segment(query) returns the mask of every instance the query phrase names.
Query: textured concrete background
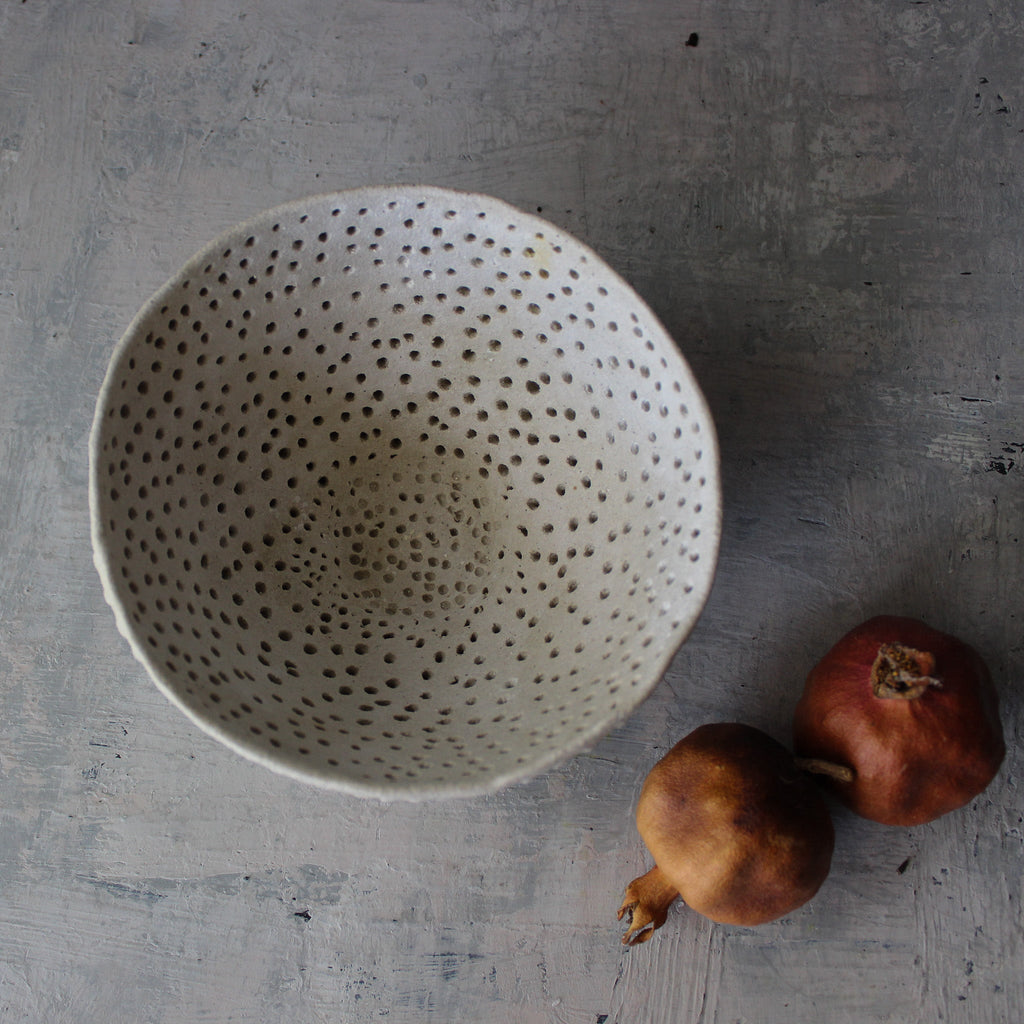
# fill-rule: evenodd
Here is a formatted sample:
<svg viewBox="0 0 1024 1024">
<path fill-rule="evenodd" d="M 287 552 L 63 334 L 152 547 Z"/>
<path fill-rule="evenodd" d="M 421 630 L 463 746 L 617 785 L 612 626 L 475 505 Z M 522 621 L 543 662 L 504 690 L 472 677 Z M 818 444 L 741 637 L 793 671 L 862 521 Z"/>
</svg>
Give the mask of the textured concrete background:
<svg viewBox="0 0 1024 1024">
<path fill-rule="evenodd" d="M 1024 991 L 1021 711 L 1024 350 L 1019 342 L 1024 244 L 1024 30 L 1015 5 L 898 0 L 544 0 L 302 0 L 237 4 L 223 0 L 9 0 L 0 6 L 0 1011 L 3 1022 L 538 1022 L 1002 1022 L 1019 1020 Z M 721 436 L 726 512 L 719 575 L 706 613 L 659 688 L 629 722 L 590 751 L 529 784 L 484 799 L 423 807 L 374 805 L 303 788 L 238 759 L 192 728 L 141 673 L 104 606 L 89 552 L 86 445 L 96 391 L 115 342 L 144 298 L 212 235 L 272 204 L 334 187 L 410 180 L 488 192 L 549 218 L 594 247 L 639 289 L 678 340 L 709 397 Z M 883 829 L 837 810 L 834 871 L 816 899 L 787 919 L 755 930 L 712 925 L 679 905 L 652 943 L 624 951 L 614 918 L 623 885 L 649 863 L 631 823 L 644 774 L 669 745 L 700 722 L 738 717 L 786 739 L 790 710 L 805 672 L 842 631 L 883 610 L 916 614 L 971 641 L 985 653 L 1000 684 L 1010 752 L 997 782 L 967 809 L 917 829 Z"/>
</svg>

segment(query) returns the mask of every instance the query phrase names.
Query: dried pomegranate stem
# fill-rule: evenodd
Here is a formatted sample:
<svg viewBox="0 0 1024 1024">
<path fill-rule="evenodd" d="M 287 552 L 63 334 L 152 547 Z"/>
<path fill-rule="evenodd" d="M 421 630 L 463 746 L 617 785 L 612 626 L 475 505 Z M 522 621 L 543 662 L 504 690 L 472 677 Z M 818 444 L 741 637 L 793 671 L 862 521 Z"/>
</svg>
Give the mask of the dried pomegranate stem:
<svg viewBox="0 0 1024 1024">
<path fill-rule="evenodd" d="M 813 774 L 826 776 L 834 780 L 848 783 L 853 781 L 855 774 L 853 769 L 845 765 L 817 758 L 796 757 L 795 760 L 798 767 L 802 770 Z"/>
<path fill-rule="evenodd" d="M 630 946 L 640 944 L 648 940 L 654 932 L 665 923 L 669 907 L 680 894 L 656 865 L 649 872 L 633 880 L 626 888 L 624 899 L 616 917 L 621 921 L 628 913 L 630 922 L 628 930 L 622 935 L 622 944 Z"/>
<path fill-rule="evenodd" d="M 941 681 L 931 675 L 935 669 L 935 658 L 930 652 L 920 651 L 897 642 L 881 645 L 871 670 L 871 685 L 874 696 L 885 699 L 917 699 L 930 687 L 941 687 Z"/>
</svg>

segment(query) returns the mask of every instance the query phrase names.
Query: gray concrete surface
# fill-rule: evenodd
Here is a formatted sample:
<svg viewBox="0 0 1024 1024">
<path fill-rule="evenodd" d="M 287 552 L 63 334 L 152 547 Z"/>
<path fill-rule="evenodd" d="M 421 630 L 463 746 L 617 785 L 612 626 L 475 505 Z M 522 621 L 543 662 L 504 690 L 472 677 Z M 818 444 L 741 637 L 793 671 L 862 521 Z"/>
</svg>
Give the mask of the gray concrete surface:
<svg viewBox="0 0 1024 1024">
<path fill-rule="evenodd" d="M 9 0 L 0 9 L 0 1018 L 5 1022 L 513 1022 L 527 1024 L 1017 1022 L 1023 1002 L 1021 719 L 1024 351 L 1020 343 L 1024 209 L 1024 28 L 1015 5 L 898 0 L 617 0 L 230 3 L 226 0 Z M 424 806 L 370 804 L 302 787 L 241 760 L 197 731 L 161 697 L 133 660 L 102 600 L 88 545 L 87 439 L 96 392 L 115 342 L 140 304 L 189 255 L 222 229 L 289 198 L 355 185 L 406 180 L 484 191 L 541 214 L 594 247 L 640 291 L 677 339 L 710 399 L 721 439 L 726 513 L 719 572 L 706 613 L 652 698 L 595 748 L 530 783 L 482 799 Z M 705 720 L 744 719 L 783 739 L 802 676 L 840 633 L 878 610 L 915 614 L 968 639 L 986 654 L 1001 689 L 1009 755 L 994 785 L 966 809 L 917 829 L 882 828 L 837 809 L 834 872 L 810 905 L 759 930 L 713 925 L 678 905 L 652 942 L 627 952 L 614 917 L 623 886 L 649 863 L 631 818 L 645 772 L 676 739 Z"/>
</svg>

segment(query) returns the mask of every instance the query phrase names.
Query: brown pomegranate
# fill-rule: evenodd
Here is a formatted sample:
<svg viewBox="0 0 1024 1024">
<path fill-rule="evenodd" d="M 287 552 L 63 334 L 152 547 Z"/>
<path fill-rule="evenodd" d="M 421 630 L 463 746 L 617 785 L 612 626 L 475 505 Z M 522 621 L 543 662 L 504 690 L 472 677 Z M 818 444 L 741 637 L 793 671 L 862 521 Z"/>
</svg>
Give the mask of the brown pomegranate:
<svg viewBox="0 0 1024 1024">
<path fill-rule="evenodd" d="M 798 756 L 819 762 L 837 796 L 858 814 L 880 823 L 907 826 L 928 822 L 969 802 L 986 788 L 998 770 L 1005 753 L 997 696 L 985 663 L 972 647 L 915 619 L 879 615 L 846 634 L 810 672 L 794 715 L 794 747 Z"/>
<path fill-rule="evenodd" d="M 636 812 L 637 829 L 656 862 L 654 868 L 629 884 L 617 917 L 629 916 L 629 927 L 622 940 L 627 946 L 644 942 L 665 922 L 668 909 L 679 895 L 694 910 L 717 922 L 754 926 L 781 917 L 812 898 L 828 874 L 835 837 L 829 811 L 815 786 L 780 743 L 754 727 L 735 723 L 704 724 L 675 745 L 652 769 L 643 785 Z"/>
</svg>

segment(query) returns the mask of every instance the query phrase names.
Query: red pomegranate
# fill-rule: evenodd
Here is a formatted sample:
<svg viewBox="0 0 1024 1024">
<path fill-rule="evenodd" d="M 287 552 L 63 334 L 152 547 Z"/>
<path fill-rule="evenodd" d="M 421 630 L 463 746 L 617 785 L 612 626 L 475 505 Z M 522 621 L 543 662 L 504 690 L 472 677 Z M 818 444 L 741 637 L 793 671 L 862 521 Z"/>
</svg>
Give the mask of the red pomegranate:
<svg viewBox="0 0 1024 1024">
<path fill-rule="evenodd" d="M 825 773 L 837 796 L 859 815 L 884 824 L 907 826 L 928 822 L 969 802 L 987 787 L 1000 767 L 1005 751 L 996 692 L 984 661 L 970 645 L 912 618 L 883 615 L 868 620 L 839 640 L 810 673 L 795 711 L 793 730 L 795 754 Z"/>
</svg>

